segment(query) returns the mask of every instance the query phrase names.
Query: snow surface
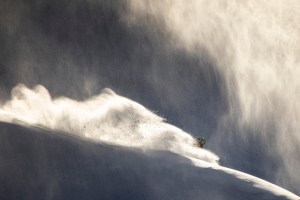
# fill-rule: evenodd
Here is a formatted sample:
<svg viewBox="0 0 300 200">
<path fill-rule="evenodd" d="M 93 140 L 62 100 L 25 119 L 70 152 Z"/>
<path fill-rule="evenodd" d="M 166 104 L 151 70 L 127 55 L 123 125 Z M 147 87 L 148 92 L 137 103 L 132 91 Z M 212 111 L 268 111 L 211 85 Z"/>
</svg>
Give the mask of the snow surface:
<svg viewBox="0 0 300 200">
<path fill-rule="evenodd" d="M 1 165 L 0 176 L 0 199 L 116 199 L 188 199 L 223 200 L 242 199 L 246 200 L 255 199 L 265 200 L 294 199 L 299 199 L 299 197 L 277 186 L 247 174 L 194 158 L 190 159 L 167 151 L 162 151 L 124 147 L 89 141 L 63 133 L 54 132 L 34 127 L 24 127 L 12 124 L 0 123 L 0 161 Z"/>
<path fill-rule="evenodd" d="M 94 190 L 86 186 L 91 184 L 90 180 L 84 176 L 76 177 L 79 186 L 73 186 L 75 180 L 64 180 L 63 184 L 58 181 L 66 175 L 65 168 L 72 171 L 75 166 L 73 162 L 79 162 L 82 169 L 78 169 L 77 173 L 90 173 L 86 170 L 92 168 L 95 176 L 100 174 L 109 169 L 114 169 L 123 176 L 115 176 L 112 180 L 123 183 L 118 189 L 113 189 L 114 182 L 109 183 L 106 190 L 101 192 L 101 195 L 109 195 L 111 200 L 116 198 L 110 196 L 112 191 L 117 194 L 131 184 L 139 188 L 124 199 L 140 199 L 136 194 L 145 193 L 144 199 L 199 199 L 199 194 L 206 197 L 202 199 L 300 199 L 298 196 L 280 187 L 248 174 L 218 165 L 218 156 L 208 150 L 195 147 L 195 140 L 191 135 L 169 124 L 163 119 L 139 104 L 126 98 L 119 96 L 109 89 L 104 90 L 101 94 L 85 101 L 79 102 L 65 98 L 52 99 L 47 90 L 42 86 L 38 86 L 32 90 L 20 84 L 12 91 L 12 99 L 3 106 L 0 113 L 0 120 L 29 127 L 40 127 L 36 129 L 16 128 L 6 124 L 2 124 L 2 152 L 11 153 L 11 159 L 2 155 L 1 162 L 6 164 L 0 170 L 1 185 L 9 191 L 21 184 L 13 179 L 11 183 L 7 183 L 6 171 L 11 171 L 10 166 L 19 166 L 21 161 L 21 177 L 33 173 L 26 168 L 34 166 L 42 171 L 37 177 L 42 182 L 48 172 L 43 172 L 45 162 L 54 167 L 58 174 L 52 181 L 63 189 L 65 184 L 69 185 L 68 191 L 83 190 L 88 193 Z M 41 155 L 32 148 L 37 148 L 29 142 L 35 140 L 36 134 L 29 135 L 33 133 L 45 133 L 59 140 L 80 144 L 72 150 L 72 158 L 68 158 L 64 152 L 70 150 L 53 142 L 51 138 L 44 138 L 41 147 Z M 58 195 L 58 200 L 64 191 L 53 189 L 53 196 Z M 33 159 L 31 154 L 27 155 L 28 150 L 38 154 L 38 160 Z M 27 151 L 17 154 L 19 146 L 26 146 Z M 117 156 L 108 150 L 112 146 L 119 152 Z M 90 154 L 90 165 L 82 168 Z M 48 183 L 42 183 L 44 190 L 50 190 Z M 103 187 L 102 182 L 95 181 L 96 187 Z M 70 134 L 77 137 L 62 137 L 58 135 Z M 19 137 L 28 137 L 24 145 Z M 107 162 L 107 165 L 99 167 L 98 162 Z M 54 147 L 57 152 L 48 157 Z M 86 149 L 90 145 L 95 145 L 91 151 Z M 34 189 L 28 188 L 29 192 L 39 193 Z M 24 154 L 19 159 L 24 161 L 12 159 Z M 107 176 L 105 181 L 109 182 L 112 178 Z M 1 195 L 5 197 L 6 193 L 2 191 Z M 64 132 L 60 134 L 51 134 L 56 132 Z M 90 141 L 81 143 L 82 139 Z M 86 156 L 81 157 L 82 150 Z M 8 141 L 6 145 L 4 141 L 11 137 Z M 13 145 L 20 142 L 22 145 Z M 106 153 L 102 153 L 104 147 Z M 122 154 L 122 162 L 119 154 Z M 101 146 L 102 150 L 96 149 Z M 19 135 L 14 137 L 9 135 Z M 85 186 L 81 185 L 85 181 Z"/>
</svg>

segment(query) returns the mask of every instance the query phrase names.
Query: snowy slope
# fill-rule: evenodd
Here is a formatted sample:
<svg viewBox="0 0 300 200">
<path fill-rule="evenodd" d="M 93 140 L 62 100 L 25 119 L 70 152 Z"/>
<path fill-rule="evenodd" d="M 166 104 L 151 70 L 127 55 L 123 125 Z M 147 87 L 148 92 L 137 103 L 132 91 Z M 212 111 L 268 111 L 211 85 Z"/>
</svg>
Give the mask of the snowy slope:
<svg viewBox="0 0 300 200">
<path fill-rule="evenodd" d="M 86 104 L 63 99 L 52 102 L 47 98 L 38 102 L 39 96 L 30 94 L 36 101 L 25 101 L 25 109 L 22 105 L 22 94 L 17 97 L 13 108 L 6 106 L 7 110 L 15 111 L 9 114 L 21 115 L 30 124 L 41 124 L 48 128 L 129 147 L 158 149 L 216 163 L 219 155 L 220 163 L 265 179 L 277 184 L 300 195 L 300 116 L 300 58 L 300 1 L 257 0 L 245 1 L 210 0 L 173 1 L 167 0 L 154 1 L 148 0 L 87 0 L 32 0 L 28 1 L 4 0 L 0 5 L 0 105 L 9 98 L 11 88 L 20 83 L 31 87 L 37 84 L 43 84 L 56 97 L 62 95 L 80 100 L 96 95 L 104 88 L 108 87 L 125 96 L 136 101 L 149 108 L 156 110 L 173 124 L 183 129 L 188 135 L 177 129 L 161 122 L 160 117 L 150 122 L 143 114 L 128 106 L 118 105 L 119 101 L 104 102 L 111 111 L 107 116 L 104 112 L 97 113 L 98 109 L 94 101 L 90 100 Z M 207 148 L 214 151 L 214 154 L 197 150 L 191 145 L 193 139 L 190 135 L 206 137 L 208 142 Z M 18 96 L 18 89 L 13 91 L 13 96 Z M 139 119 L 147 119 L 140 123 Z M 42 95 L 47 97 L 47 92 Z"/>
<path fill-rule="evenodd" d="M 52 132 L 38 128 L 26 128 L 15 124 L 0 123 L 0 199 L 132 199 L 188 199 L 223 200 L 242 199 L 246 200 L 255 199 L 299 199 L 299 197 L 283 189 L 252 176 L 213 164 L 195 159 L 191 160 L 179 155 L 165 151 L 149 150 L 143 150 L 135 148 L 129 148 L 88 141 L 72 136 L 61 133 Z"/>
<path fill-rule="evenodd" d="M 99 95 L 81 102 L 76 101 L 62 97 L 54 100 L 43 86 L 38 86 L 32 90 L 20 84 L 13 91 L 12 99 L 1 107 L 0 120 L 11 123 L 2 123 L 0 127 L 1 141 L 0 171 L 1 199 L 137 199 L 299 199 L 299 197 L 277 186 L 255 177 L 229 168 L 223 167 L 218 164 L 219 157 L 212 152 L 195 147 L 195 140 L 191 135 L 165 122 L 165 120 L 151 112 L 141 105 L 129 99 L 122 97 L 107 88 Z"/>
</svg>

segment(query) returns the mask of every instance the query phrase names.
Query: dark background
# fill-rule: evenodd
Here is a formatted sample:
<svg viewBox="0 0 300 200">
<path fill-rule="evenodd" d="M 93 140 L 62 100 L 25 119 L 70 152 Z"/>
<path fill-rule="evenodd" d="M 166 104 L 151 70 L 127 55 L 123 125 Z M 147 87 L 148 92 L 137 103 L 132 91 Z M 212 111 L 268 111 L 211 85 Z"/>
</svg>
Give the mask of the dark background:
<svg viewBox="0 0 300 200">
<path fill-rule="evenodd" d="M 204 135 L 208 137 L 210 133 L 214 131 L 218 120 L 227 109 L 225 84 L 221 74 L 217 71 L 213 61 L 204 49 L 199 49 L 199 55 L 191 55 L 183 50 L 172 48 L 166 39 L 168 35 L 154 26 L 150 26 L 145 23 L 131 26 L 123 19 L 127 11 L 126 2 L 117 0 L 92 2 L 86 1 L 44 1 L 1 1 L 0 42 L 1 46 L 0 55 L 0 86 L 2 99 L 9 98 L 11 88 L 20 82 L 30 87 L 40 83 L 47 88 L 54 97 L 63 95 L 71 98 L 81 100 L 100 93 L 103 88 L 109 87 L 119 94 L 134 100 L 165 117 L 172 123 L 196 135 Z"/>
</svg>

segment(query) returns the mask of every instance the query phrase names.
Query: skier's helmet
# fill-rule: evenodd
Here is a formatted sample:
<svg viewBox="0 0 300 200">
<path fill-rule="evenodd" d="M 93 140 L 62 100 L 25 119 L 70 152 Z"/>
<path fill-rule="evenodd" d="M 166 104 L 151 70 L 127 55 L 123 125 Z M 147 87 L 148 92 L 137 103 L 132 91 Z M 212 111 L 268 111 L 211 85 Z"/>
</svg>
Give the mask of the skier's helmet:
<svg viewBox="0 0 300 200">
<path fill-rule="evenodd" d="M 206 140 L 203 138 L 199 138 L 199 141 L 202 146 L 206 143 Z"/>
<path fill-rule="evenodd" d="M 197 146 L 202 147 L 203 147 L 206 142 L 206 140 L 204 138 L 200 137 L 197 138 L 197 144 L 198 142 Z"/>
</svg>

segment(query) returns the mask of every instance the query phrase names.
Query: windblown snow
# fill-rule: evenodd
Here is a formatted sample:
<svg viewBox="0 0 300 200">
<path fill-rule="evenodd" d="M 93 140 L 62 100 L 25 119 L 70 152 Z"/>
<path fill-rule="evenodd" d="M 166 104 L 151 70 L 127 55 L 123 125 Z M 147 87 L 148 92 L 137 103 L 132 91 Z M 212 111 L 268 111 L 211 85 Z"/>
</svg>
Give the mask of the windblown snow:
<svg viewBox="0 0 300 200">
<path fill-rule="evenodd" d="M 40 85 L 32 89 L 27 88 L 25 85 L 20 84 L 13 89 L 11 100 L 2 105 L 0 115 L 0 121 L 40 127 L 76 135 L 85 138 L 116 145 L 139 148 L 146 150 L 160 150 L 172 152 L 188 158 L 193 162 L 195 166 L 203 169 L 208 168 L 216 171 L 210 173 L 214 177 L 209 182 L 215 179 L 222 182 L 221 187 L 225 187 L 225 184 L 230 184 L 231 177 L 222 176 L 216 176 L 218 170 L 237 178 L 237 180 L 244 182 L 248 182 L 254 186 L 284 199 L 299 199 L 299 197 L 292 193 L 271 183 L 245 173 L 232 169 L 220 166 L 218 163 L 219 157 L 208 150 L 199 148 L 195 146 L 195 140 L 191 135 L 176 127 L 167 123 L 166 120 L 160 117 L 136 102 L 124 97 L 118 95 L 110 89 L 105 89 L 98 95 L 84 101 L 77 101 L 64 97 L 56 98 L 52 99 L 46 88 Z M 207 179 L 207 175 L 203 174 L 199 174 L 199 178 Z M 231 186 L 226 186 L 227 189 Z M 244 188 L 242 190 L 249 190 Z"/>
<path fill-rule="evenodd" d="M 167 123 L 163 118 L 158 116 L 143 106 L 127 98 L 118 95 L 110 89 L 104 89 L 101 94 L 81 102 L 63 97 L 52 99 L 47 89 L 40 85 L 38 85 L 32 90 L 21 84 L 13 88 L 11 100 L 4 104 L 1 111 L 4 116 L 2 121 L 10 121 L 18 119 L 27 123 L 42 126 L 53 130 L 60 131 L 99 141 L 120 145 L 135 147 L 170 151 L 188 157 L 196 158 L 204 161 L 216 164 L 218 163 L 219 157 L 213 153 L 205 149 L 201 149 L 195 146 L 195 140 L 191 135 L 176 127 Z"/>
</svg>

